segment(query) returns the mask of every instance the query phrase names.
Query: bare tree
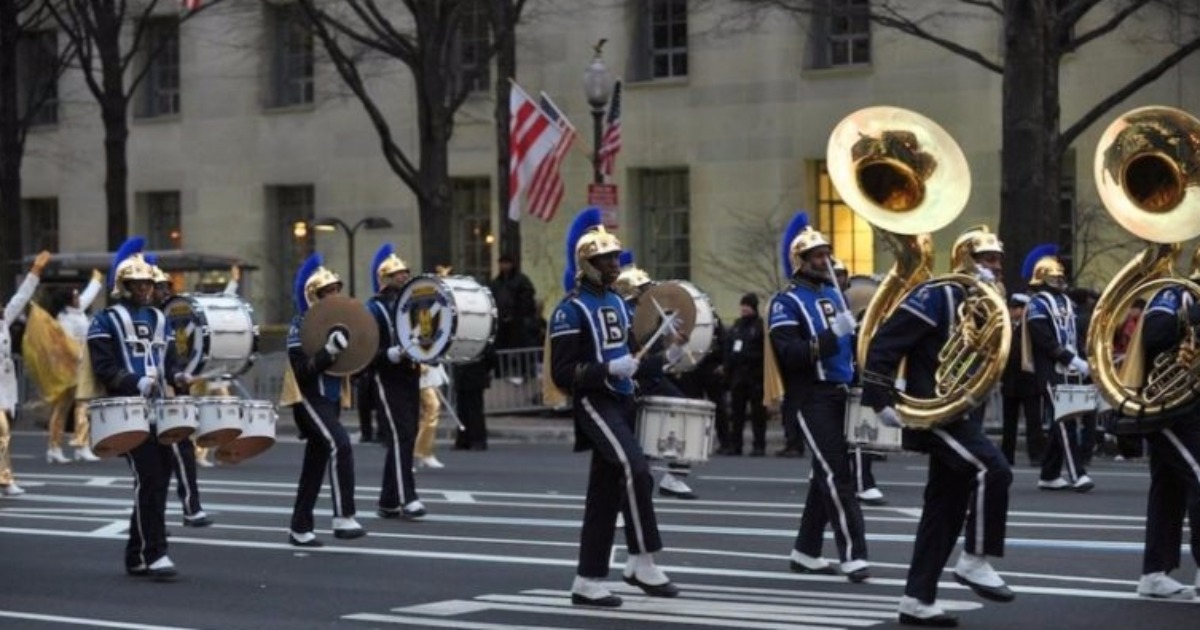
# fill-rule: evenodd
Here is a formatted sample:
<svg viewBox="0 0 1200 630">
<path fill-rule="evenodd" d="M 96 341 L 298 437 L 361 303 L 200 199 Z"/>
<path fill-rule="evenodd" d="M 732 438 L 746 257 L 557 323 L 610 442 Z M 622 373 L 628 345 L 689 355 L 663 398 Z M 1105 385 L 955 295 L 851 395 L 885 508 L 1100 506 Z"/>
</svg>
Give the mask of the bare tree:
<svg viewBox="0 0 1200 630">
<path fill-rule="evenodd" d="M 163 52 L 166 41 L 150 46 L 146 33 L 151 18 L 164 14 L 167 9 L 159 10 L 160 0 L 145 0 L 135 3 L 124 0 L 43 0 L 47 9 L 71 43 L 73 54 L 89 90 L 98 103 L 104 127 L 105 165 L 106 169 L 105 194 L 107 213 L 107 244 L 114 250 L 126 238 L 128 229 L 128 165 L 127 154 L 129 106 L 138 87 L 146 76 L 153 59 Z M 180 22 L 191 19 L 225 0 L 206 0 L 198 9 L 180 14 Z M 174 7 L 179 5 L 169 0 L 163 7 Z"/>
<path fill-rule="evenodd" d="M 1128 261 L 1144 247 L 1145 243 L 1139 239 L 1131 238 L 1116 222 L 1103 206 L 1096 204 L 1082 204 L 1075 211 L 1072 222 L 1076 245 L 1070 259 L 1074 285 L 1102 288 L 1108 279 L 1108 275 L 1100 276 L 1107 270 Z"/>
<path fill-rule="evenodd" d="M 780 237 L 780 225 L 786 224 L 791 217 L 780 204 L 767 215 L 761 215 L 731 211 L 723 213 L 734 218 L 734 225 L 721 228 L 721 250 L 701 253 L 698 261 L 702 267 L 721 271 L 710 275 L 716 283 L 728 289 L 739 292 L 751 291 L 761 295 L 771 295 L 785 285 L 788 279 L 783 276 L 782 263 L 778 244 Z"/>
<path fill-rule="evenodd" d="M 449 144 L 454 128 L 454 117 L 470 94 L 483 69 L 501 46 L 509 44 L 524 2 L 485 2 L 481 0 L 410 0 L 383 8 L 377 0 L 345 0 L 337 3 L 318 0 L 298 0 L 315 33 L 345 83 L 360 101 L 379 137 L 384 158 L 392 171 L 418 199 L 423 267 L 429 269 L 450 259 L 450 217 Z M 418 134 L 418 155 L 398 144 L 390 123 L 372 95 L 355 56 L 356 47 L 385 59 L 397 59 L 408 69 L 413 78 Z M 491 42 L 470 67 L 464 67 L 459 56 L 463 19 L 472 8 L 486 10 L 492 25 Z"/>
<path fill-rule="evenodd" d="M 878 26 L 909 35 L 968 60 L 986 71 L 1003 76 L 1001 196 L 1000 235 L 1011 252 L 1026 252 L 1038 243 L 1056 240 L 1062 163 L 1066 150 L 1090 126 L 1200 48 L 1200 25 L 1194 4 L 1166 0 L 940 0 L 872 0 L 856 13 L 836 15 L 841 19 L 866 19 Z M 1060 120 L 1059 70 L 1063 58 L 1100 39 L 1117 35 L 1137 18 L 1164 16 L 1177 28 L 1169 39 L 1170 51 L 1092 105 L 1063 129 Z M 763 11 L 784 11 L 810 19 L 834 18 L 829 0 L 733 0 L 742 16 L 761 17 Z M 955 27 L 964 20 L 994 21 L 1002 27 L 1004 46 L 1000 59 L 976 43 L 955 40 Z M 1009 265 L 1005 279 L 1009 286 L 1021 286 L 1018 266 Z"/>
</svg>

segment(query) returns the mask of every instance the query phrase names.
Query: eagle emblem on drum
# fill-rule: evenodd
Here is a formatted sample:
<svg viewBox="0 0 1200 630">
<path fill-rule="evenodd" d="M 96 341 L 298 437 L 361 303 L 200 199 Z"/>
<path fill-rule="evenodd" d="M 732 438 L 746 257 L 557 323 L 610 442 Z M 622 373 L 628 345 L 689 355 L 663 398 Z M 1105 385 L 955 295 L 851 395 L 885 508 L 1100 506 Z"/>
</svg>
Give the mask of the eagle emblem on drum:
<svg viewBox="0 0 1200 630">
<path fill-rule="evenodd" d="M 433 360 L 444 351 L 451 334 L 452 308 L 446 295 L 434 283 L 424 285 L 413 283 L 400 300 L 397 325 L 402 341 L 409 349 L 410 354 L 419 360 Z"/>
</svg>

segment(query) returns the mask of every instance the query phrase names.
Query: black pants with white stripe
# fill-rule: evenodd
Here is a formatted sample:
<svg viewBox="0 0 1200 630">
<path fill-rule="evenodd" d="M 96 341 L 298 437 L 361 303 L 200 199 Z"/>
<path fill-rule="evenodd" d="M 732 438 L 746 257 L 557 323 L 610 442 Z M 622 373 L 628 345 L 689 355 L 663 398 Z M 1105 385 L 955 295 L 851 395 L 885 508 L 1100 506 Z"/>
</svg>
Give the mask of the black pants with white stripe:
<svg viewBox="0 0 1200 630">
<path fill-rule="evenodd" d="M 171 451 L 172 472 L 176 482 L 176 491 L 181 503 L 184 516 L 191 517 L 202 510 L 197 480 L 195 445 L 189 437 L 169 447 Z M 165 485 L 162 492 L 167 493 L 167 489 Z M 164 495 L 164 505 L 166 500 Z"/>
<path fill-rule="evenodd" d="M 1200 565 L 1200 424 L 1195 419 L 1181 420 L 1170 428 L 1145 435 L 1149 450 L 1151 482 L 1148 497 L 1145 545 L 1143 563 L 1143 573 L 1168 572 L 1180 566 L 1180 553 L 1182 542 L 1182 526 L 1185 513 L 1189 516 L 1191 535 L 1191 549 L 1194 560 Z"/>
<path fill-rule="evenodd" d="M 328 468 L 333 496 L 333 512 L 335 517 L 351 517 L 355 515 L 354 489 L 355 485 L 353 452 L 348 434 L 339 419 L 340 409 L 338 402 L 322 398 L 305 398 L 292 408 L 300 435 L 307 442 L 291 522 L 291 531 L 298 533 L 312 532 L 314 525 L 313 512 Z"/>
<path fill-rule="evenodd" d="M 831 525 L 841 562 L 867 558 L 864 521 L 856 496 L 856 480 L 851 470 L 850 455 L 845 437 L 845 415 L 848 391 L 844 385 L 815 383 L 805 391 L 802 398 L 791 395 L 785 396 L 783 410 L 785 422 L 796 423 L 803 438 L 812 453 L 812 475 L 794 547 L 796 551 L 815 558 L 821 555 L 825 525 Z"/>
<path fill-rule="evenodd" d="M 653 553 L 663 549 L 652 501 L 654 483 L 648 462 L 635 435 L 635 405 L 632 397 L 620 399 L 604 396 L 579 395 L 576 399 L 576 424 L 592 444 L 592 453 L 582 529 L 577 575 L 588 578 L 605 578 L 608 574 L 610 557 L 615 534 L 617 513 L 622 513 L 624 518 L 626 546 L 630 554 Z"/>
<path fill-rule="evenodd" d="M 165 520 L 166 502 L 173 466 L 173 454 L 170 446 L 161 445 L 151 430 L 151 437 L 123 456 L 130 468 L 134 481 L 135 503 L 131 519 L 125 555 L 126 569 L 144 568 L 167 554 L 167 542 Z"/>
<path fill-rule="evenodd" d="M 855 490 L 859 493 L 877 486 L 873 473 L 872 462 L 878 456 L 875 454 L 856 447 L 851 451 L 851 461 L 852 469 L 855 479 Z"/>
<path fill-rule="evenodd" d="M 1048 423 L 1050 438 L 1042 463 L 1040 479 L 1044 481 L 1053 481 L 1061 476 L 1065 466 L 1068 482 L 1075 483 L 1078 478 L 1087 474 L 1080 450 L 1077 421 L 1072 418 L 1061 420 L 1054 420 L 1054 410 L 1052 400 L 1045 395 L 1041 406 L 1043 423 Z"/>
<path fill-rule="evenodd" d="M 1013 477 L 1007 459 L 983 431 L 982 413 L 975 413 L 968 417 L 927 431 L 908 431 L 907 444 L 912 443 L 930 456 L 923 508 L 914 543 L 914 553 L 904 593 L 928 604 L 935 602 L 938 581 L 965 525 L 964 549 L 971 554 L 1000 557 L 1004 555 L 1009 491 Z"/>
<path fill-rule="evenodd" d="M 399 384 L 386 381 L 381 375 L 375 374 L 371 379 L 374 385 L 373 395 L 382 426 L 387 425 L 387 432 L 381 431 L 382 437 L 388 441 L 378 506 L 383 510 L 394 511 L 419 498 L 415 486 L 415 477 L 413 471 L 413 461 L 415 442 L 418 431 L 419 405 L 419 390 L 415 379 L 411 381 L 414 386 L 406 390 Z"/>
</svg>

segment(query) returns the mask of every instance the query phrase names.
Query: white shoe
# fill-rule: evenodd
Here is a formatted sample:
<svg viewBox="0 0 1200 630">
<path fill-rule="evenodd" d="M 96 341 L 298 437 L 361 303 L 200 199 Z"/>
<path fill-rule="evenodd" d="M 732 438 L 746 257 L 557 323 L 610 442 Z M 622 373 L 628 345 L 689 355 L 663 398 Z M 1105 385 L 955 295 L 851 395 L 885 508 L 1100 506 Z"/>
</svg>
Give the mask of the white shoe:
<svg viewBox="0 0 1200 630">
<path fill-rule="evenodd" d="M 1084 493 L 1093 489 L 1095 485 L 1088 475 L 1083 475 L 1076 479 L 1076 480 L 1072 487 L 1073 490 L 1077 492 Z"/>
<path fill-rule="evenodd" d="M 1053 480 L 1038 480 L 1037 485 L 1038 489 L 1045 490 L 1062 490 L 1071 487 L 1071 484 L 1065 479 L 1061 477 Z"/>
<path fill-rule="evenodd" d="M 671 473 L 664 473 L 659 484 L 660 491 L 663 495 L 688 498 L 694 498 L 694 494 L 691 488 L 677 476 Z"/>
<path fill-rule="evenodd" d="M 1195 591 L 1170 577 L 1163 572 L 1155 572 L 1142 575 L 1138 583 L 1137 592 L 1139 596 L 1158 599 L 1185 600 L 1195 600 Z"/>
<path fill-rule="evenodd" d="M 957 624 L 956 618 L 948 614 L 934 603 L 926 604 L 910 596 L 902 596 L 899 602 L 899 609 L 900 623 L 908 625 L 920 625 L 951 627 Z"/>
<path fill-rule="evenodd" d="M 960 555 L 954 570 L 956 574 L 974 583 L 990 587 L 1004 586 L 1004 581 L 992 567 L 985 557 L 963 551 Z"/>
<path fill-rule="evenodd" d="M 418 467 L 426 467 L 432 469 L 442 469 L 446 466 L 432 454 L 428 457 L 417 457 Z"/>
<path fill-rule="evenodd" d="M 623 570 L 623 576 L 626 580 L 635 579 L 639 582 L 654 586 L 665 584 L 670 580 L 655 563 L 652 554 L 630 554 Z"/>
<path fill-rule="evenodd" d="M 47 463 L 58 464 L 70 463 L 70 460 L 64 456 L 61 448 L 55 447 L 53 448 L 49 448 L 46 453 L 46 459 Z"/>
<path fill-rule="evenodd" d="M 603 580 L 598 578 L 587 578 L 576 575 L 571 589 L 572 601 L 573 605 L 581 605 L 611 608 L 621 606 L 622 599 L 614 595 L 604 584 Z"/>
<path fill-rule="evenodd" d="M 11 497 L 19 496 L 25 494 L 25 490 L 14 482 L 9 484 L 0 486 L 0 496 Z"/>
<path fill-rule="evenodd" d="M 83 446 L 75 449 L 73 457 L 75 461 L 92 462 L 100 461 L 100 458 L 96 456 L 88 446 Z"/>
<path fill-rule="evenodd" d="M 876 502 L 884 500 L 884 495 L 878 488 L 873 487 L 857 493 L 857 498 L 865 502 Z"/>
<path fill-rule="evenodd" d="M 196 464 L 201 467 L 210 468 L 214 466 L 214 462 L 210 460 L 206 456 L 201 458 L 196 458 Z"/>
<path fill-rule="evenodd" d="M 813 557 L 793 549 L 790 554 L 790 566 L 792 571 L 798 573 L 804 573 L 830 575 L 836 575 L 836 570 L 832 564 L 828 560 L 821 557 Z"/>
</svg>

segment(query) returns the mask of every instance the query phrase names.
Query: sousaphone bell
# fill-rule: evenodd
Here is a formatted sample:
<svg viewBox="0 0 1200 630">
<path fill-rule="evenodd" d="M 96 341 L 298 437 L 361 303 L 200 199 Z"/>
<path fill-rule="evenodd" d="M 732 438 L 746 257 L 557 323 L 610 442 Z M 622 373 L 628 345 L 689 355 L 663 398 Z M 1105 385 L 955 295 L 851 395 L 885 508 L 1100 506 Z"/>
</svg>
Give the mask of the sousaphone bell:
<svg viewBox="0 0 1200 630">
<path fill-rule="evenodd" d="M 379 332 L 377 323 L 364 304 L 351 297 L 335 294 L 321 299 L 306 312 L 300 331 L 302 350 L 311 357 L 324 346 L 333 331 L 340 330 L 347 335 L 348 347 L 336 356 L 333 365 L 325 372 L 334 376 L 345 376 L 355 374 L 369 365 L 378 350 Z"/>
</svg>

